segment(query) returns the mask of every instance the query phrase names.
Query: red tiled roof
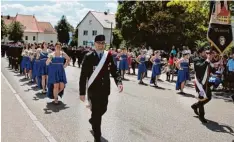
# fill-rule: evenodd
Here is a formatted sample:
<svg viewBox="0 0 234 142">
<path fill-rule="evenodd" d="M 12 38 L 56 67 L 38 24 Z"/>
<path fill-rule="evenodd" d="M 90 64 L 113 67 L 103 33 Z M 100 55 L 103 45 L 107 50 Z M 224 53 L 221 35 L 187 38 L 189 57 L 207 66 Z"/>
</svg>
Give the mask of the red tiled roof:
<svg viewBox="0 0 234 142">
<path fill-rule="evenodd" d="M 8 25 L 10 25 L 15 18 L 16 17 L 10 17 L 10 15 L 8 20 L 8 16 L 2 16 L 1 18 L 3 19 L 5 24 Z"/>
<path fill-rule="evenodd" d="M 26 32 L 39 32 L 37 25 L 37 21 L 35 17 L 32 15 L 23 15 L 17 14 L 15 20 L 19 22 L 23 25 L 25 29 L 23 30 Z"/>
<path fill-rule="evenodd" d="M 49 33 L 55 33 L 56 35 L 56 32 L 54 28 L 53 27 L 50 22 L 38 22 L 37 25 L 38 23 L 38 27 L 40 32 Z"/>
<path fill-rule="evenodd" d="M 51 23 L 47 22 L 38 22 L 35 17 L 36 16 L 30 15 L 25 15 L 17 14 L 16 17 L 9 17 L 9 18 L 8 20 L 8 16 L 2 16 L 2 18 L 4 21 L 6 25 L 8 25 L 12 23 L 13 21 L 17 21 L 21 23 L 24 27 L 25 28 L 24 31 L 27 32 L 34 32 L 51 33 L 56 34 L 56 32 L 54 28 L 52 27 Z"/>
</svg>

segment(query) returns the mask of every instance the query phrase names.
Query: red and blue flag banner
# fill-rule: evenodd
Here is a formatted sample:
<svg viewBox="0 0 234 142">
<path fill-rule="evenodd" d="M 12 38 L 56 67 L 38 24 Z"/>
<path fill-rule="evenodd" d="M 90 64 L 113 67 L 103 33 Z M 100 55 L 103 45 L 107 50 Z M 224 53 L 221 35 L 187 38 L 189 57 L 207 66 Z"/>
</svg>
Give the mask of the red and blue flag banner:
<svg viewBox="0 0 234 142">
<path fill-rule="evenodd" d="M 233 46 L 233 37 L 232 33 L 231 16 L 231 12 L 229 9 L 228 3 L 227 0 L 223 0 L 225 1 L 213 1 L 209 4 L 211 4 L 210 13 L 210 20 L 209 27 L 208 31 L 207 36 L 208 41 L 222 54 L 225 50 L 232 46 Z"/>
</svg>

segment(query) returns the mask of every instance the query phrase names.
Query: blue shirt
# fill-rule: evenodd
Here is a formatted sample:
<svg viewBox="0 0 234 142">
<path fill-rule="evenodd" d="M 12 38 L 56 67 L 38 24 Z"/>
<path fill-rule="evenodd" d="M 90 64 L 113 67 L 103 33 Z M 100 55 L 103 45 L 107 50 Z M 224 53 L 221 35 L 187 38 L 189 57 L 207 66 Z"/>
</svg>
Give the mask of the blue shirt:
<svg viewBox="0 0 234 142">
<path fill-rule="evenodd" d="M 171 52 L 175 57 L 176 54 L 176 50 L 174 49 L 172 49 Z"/>
<path fill-rule="evenodd" d="M 228 68 L 228 71 L 234 71 L 234 59 L 229 59 L 227 64 Z"/>
</svg>

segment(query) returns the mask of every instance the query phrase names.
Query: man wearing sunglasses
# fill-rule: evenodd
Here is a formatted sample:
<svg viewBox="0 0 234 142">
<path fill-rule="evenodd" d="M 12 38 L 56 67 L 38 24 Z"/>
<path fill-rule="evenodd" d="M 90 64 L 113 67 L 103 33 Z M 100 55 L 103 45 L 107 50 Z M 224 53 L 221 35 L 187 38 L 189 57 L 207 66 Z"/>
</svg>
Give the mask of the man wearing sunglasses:
<svg viewBox="0 0 234 142">
<path fill-rule="evenodd" d="M 194 68 L 196 73 L 195 76 L 195 84 L 196 90 L 198 93 L 199 94 L 197 100 L 198 98 L 198 102 L 193 104 L 191 107 L 194 111 L 195 114 L 199 116 L 199 120 L 203 123 L 207 123 L 207 121 L 204 116 L 205 116 L 205 114 L 204 105 L 210 101 L 211 99 L 211 91 L 208 81 L 211 71 L 213 71 L 212 65 L 211 61 L 213 57 L 213 55 L 211 51 L 206 49 L 203 47 L 198 50 L 199 57 L 195 58 L 194 61 Z"/>
<path fill-rule="evenodd" d="M 92 118 L 88 120 L 92 126 L 92 130 L 93 128 L 95 142 L 100 142 L 101 140 L 101 122 L 102 116 L 107 110 L 108 101 L 108 97 L 110 93 L 110 73 L 114 79 L 116 84 L 119 88 L 119 92 L 122 92 L 123 88 L 121 78 L 113 59 L 111 52 L 106 51 L 104 50 L 105 46 L 105 36 L 103 35 L 99 35 L 95 37 L 95 50 L 90 52 L 86 54 L 83 60 L 80 77 L 79 87 L 80 93 L 80 100 L 84 102 L 85 100 L 86 89 L 86 85 L 87 85 L 88 99 L 90 102 L 90 107 L 92 112 L 91 117 Z M 86 83 L 87 81 L 88 79 L 88 83 Z"/>
</svg>

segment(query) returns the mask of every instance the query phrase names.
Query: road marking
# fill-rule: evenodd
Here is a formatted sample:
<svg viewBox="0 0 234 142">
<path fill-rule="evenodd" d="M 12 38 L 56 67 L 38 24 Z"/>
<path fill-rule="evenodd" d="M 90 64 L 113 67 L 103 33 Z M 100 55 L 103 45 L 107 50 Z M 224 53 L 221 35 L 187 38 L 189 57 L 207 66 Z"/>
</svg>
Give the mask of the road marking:
<svg viewBox="0 0 234 142">
<path fill-rule="evenodd" d="M 38 128 L 46 138 L 49 142 L 57 142 L 54 138 L 46 129 L 39 121 L 36 117 L 30 110 L 26 105 L 21 98 L 14 89 L 9 82 L 5 76 L 4 76 L 2 72 L 1 73 L 2 77 L 3 77 L 6 82 L 6 83 L 9 87 L 17 99 L 18 101 L 27 113 L 33 122 Z"/>
</svg>

